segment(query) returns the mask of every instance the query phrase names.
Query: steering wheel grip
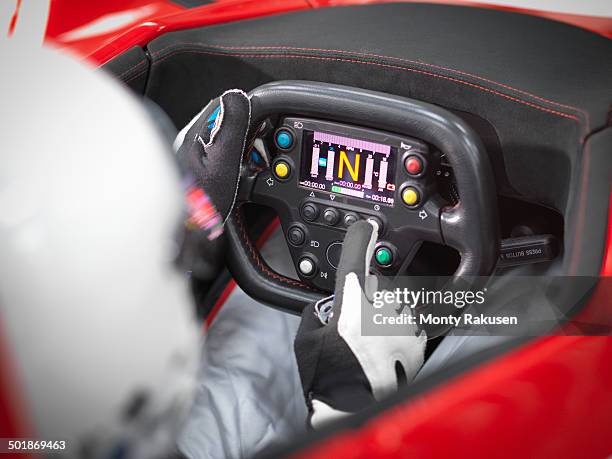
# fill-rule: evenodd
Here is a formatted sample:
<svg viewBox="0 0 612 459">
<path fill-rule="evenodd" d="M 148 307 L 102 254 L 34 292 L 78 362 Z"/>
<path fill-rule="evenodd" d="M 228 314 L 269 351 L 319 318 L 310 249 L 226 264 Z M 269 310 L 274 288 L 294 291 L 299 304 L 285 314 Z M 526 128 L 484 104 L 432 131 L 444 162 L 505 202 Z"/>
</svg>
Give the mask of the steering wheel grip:
<svg viewBox="0 0 612 459">
<path fill-rule="evenodd" d="M 229 242 L 229 253 L 227 259 L 227 265 L 230 272 L 239 285 L 248 295 L 265 304 L 299 314 L 305 306 L 326 296 L 324 293 L 307 285 L 300 281 L 288 278 L 273 271 L 262 258 L 248 235 L 240 209 L 237 207 L 226 223 L 226 232 Z"/>
<path fill-rule="evenodd" d="M 413 136 L 432 144 L 445 154 L 454 172 L 461 200 L 456 206 L 442 210 L 440 216 L 440 230 L 445 243 L 457 249 L 461 256 L 460 264 L 454 275 L 454 279 L 476 276 L 489 276 L 495 268 L 498 256 L 499 236 L 496 196 L 492 169 L 484 147 L 475 132 L 461 119 L 441 107 L 402 97 L 344 86 L 304 81 L 281 81 L 260 86 L 251 92 L 252 116 L 249 138 L 253 138 L 262 122 L 268 117 L 281 114 L 306 116 L 353 124 Z M 261 258 L 246 234 L 241 219 L 240 210 L 236 209 L 226 226 L 230 249 L 228 260 L 228 268 L 241 287 L 254 298 L 276 307 L 298 313 L 308 304 L 321 298 L 325 294 L 299 281 L 287 278 L 272 271 Z M 249 183 L 242 183 L 241 187 L 249 188 Z M 241 190 L 241 194 L 248 194 L 248 190 Z"/>
</svg>

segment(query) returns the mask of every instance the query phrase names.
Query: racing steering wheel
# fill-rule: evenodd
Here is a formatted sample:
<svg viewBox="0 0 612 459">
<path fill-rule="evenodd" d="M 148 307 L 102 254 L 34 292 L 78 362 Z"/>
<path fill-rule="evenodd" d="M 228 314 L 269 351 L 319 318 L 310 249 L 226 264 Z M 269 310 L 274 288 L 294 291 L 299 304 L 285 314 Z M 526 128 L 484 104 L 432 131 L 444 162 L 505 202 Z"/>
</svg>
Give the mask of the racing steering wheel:
<svg viewBox="0 0 612 459">
<path fill-rule="evenodd" d="M 262 127 L 272 119 L 279 120 L 274 127 L 274 147 L 279 153 L 266 169 L 242 175 L 235 209 L 225 225 L 229 241 L 228 268 L 242 290 L 259 301 L 293 313 L 300 313 L 306 305 L 328 295 L 333 289 L 334 270 L 346 226 L 358 219 L 375 218 L 381 227 L 379 247 L 385 248 L 376 264 L 382 274 L 392 274 L 400 269 L 418 241 L 430 241 L 451 246 L 459 252 L 461 259 L 453 280 L 490 276 L 496 265 L 499 247 L 499 234 L 494 179 L 487 154 L 478 136 L 464 121 L 443 108 L 407 98 L 338 85 L 301 81 L 281 81 L 260 86 L 249 93 L 252 105 L 249 140 L 262 134 Z M 273 271 L 264 261 L 248 235 L 241 209 L 246 202 L 270 206 L 278 213 L 300 280 L 290 279 Z M 452 169 L 459 198 L 452 206 L 441 198 L 431 177 L 437 157 L 433 150 L 442 154 Z M 335 182 L 330 189 L 326 181 L 332 177 L 317 177 L 333 169 L 335 153 L 336 173 L 349 179 Z M 357 172 L 358 165 L 351 161 L 348 152 L 362 162 L 361 173 Z"/>
</svg>

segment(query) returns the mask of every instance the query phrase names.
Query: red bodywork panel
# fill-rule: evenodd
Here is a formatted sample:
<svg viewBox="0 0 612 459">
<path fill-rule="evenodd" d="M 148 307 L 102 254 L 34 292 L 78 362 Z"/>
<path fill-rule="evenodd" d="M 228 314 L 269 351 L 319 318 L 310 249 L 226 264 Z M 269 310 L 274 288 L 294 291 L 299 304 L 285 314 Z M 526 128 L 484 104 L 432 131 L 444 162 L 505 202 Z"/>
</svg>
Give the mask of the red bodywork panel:
<svg viewBox="0 0 612 459">
<path fill-rule="evenodd" d="M 86 6 L 78 0 L 53 0 L 47 33 L 47 39 L 60 46 L 66 47 L 98 65 L 102 64 L 135 45 L 144 45 L 165 32 L 222 23 L 310 8 L 307 0 L 219 0 L 211 4 L 189 9 L 185 9 L 170 1 L 164 0 L 135 0 L 127 1 L 115 0 L 96 3 Z M 131 11 L 137 19 L 107 33 L 76 40 L 66 40 L 71 36 L 66 34 L 80 22 L 85 24 L 94 20 L 103 12 L 95 9 L 104 10 L 105 14 L 119 14 Z"/>
<path fill-rule="evenodd" d="M 612 424 L 612 399 L 610 392 L 612 373 L 609 363 L 612 356 L 612 339 L 605 337 L 552 337 L 538 340 L 436 389 L 373 420 L 360 429 L 341 434 L 296 456 L 302 458 L 434 458 L 445 457 L 520 458 L 606 458 L 612 450 L 610 431 Z"/>
<path fill-rule="evenodd" d="M 342 432 L 302 453 L 298 457 L 342 458 L 399 457 L 424 458 L 450 456 L 495 457 L 608 457 L 612 452 L 612 339 L 608 337 L 556 336 L 537 339 L 456 378 L 371 420 L 358 429 Z M 197 8 L 187 9 L 167 0 L 106 0 L 102 2 L 84 2 L 80 0 L 53 0 L 46 38 L 58 46 L 65 47 L 98 65 L 107 61 L 135 45 L 143 45 L 165 32 L 311 8 L 355 4 L 380 3 L 376 0 L 223 0 Z M 458 1 L 437 0 L 433 2 L 487 7 L 542 16 L 575 25 L 612 38 L 612 19 L 528 10 Z M 612 276 L 612 195 L 600 197 L 610 200 L 607 248 L 601 276 Z M 594 294 L 587 311 L 609 315 L 612 303 L 609 293 L 599 291 Z M 124 25 L 104 29 L 100 18 L 109 15 L 123 15 Z M 85 25 L 104 32 L 86 36 L 74 32 Z"/>
<path fill-rule="evenodd" d="M 218 0 L 213 3 L 190 9 L 186 9 L 169 0 L 106 0 L 102 2 L 84 2 L 77 0 L 52 0 L 47 32 L 47 39 L 57 45 L 68 48 L 83 57 L 88 57 L 93 63 L 100 65 L 135 45 L 144 45 L 164 32 L 246 19 L 312 8 L 365 4 L 384 3 L 379 0 Z M 523 9 L 457 0 L 432 0 L 428 2 L 483 7 L 524 13 L 545 17 L 575 25 L 612 38 L 612 18 L 576 15 Z M 96 32 L 85 36 L 84 31 Z"/>
</svg>

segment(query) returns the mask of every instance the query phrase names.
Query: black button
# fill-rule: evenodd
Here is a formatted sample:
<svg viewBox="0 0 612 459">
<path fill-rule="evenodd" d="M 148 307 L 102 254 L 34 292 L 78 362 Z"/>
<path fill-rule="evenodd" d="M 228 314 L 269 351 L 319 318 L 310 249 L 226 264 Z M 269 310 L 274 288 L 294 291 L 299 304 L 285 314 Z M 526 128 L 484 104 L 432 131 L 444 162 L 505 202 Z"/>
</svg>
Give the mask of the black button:
<svg viewBox="0 0 612 459">
<path fill-rule="evenodd" d="M 351 226 L 353 223 L 357 222 L 359 218 L 357 215 L 352 213 L 349 213 L 345 215 L 344 220 L 344 225 L 347 227 Z"/>
<path fill-rule="evenodd" d="M 327 261 L 333 268 L 337 269 L 338 265 L 339 265 L 342 251 L 342 242 L 338 241 L 330 244 L 327 248 L 326 253 Z"/>
<path fill-rule="evenodd" d="M 305 234 L 303 230 L 299 227 L 297 226 L 294 226 L 290 227 L 287 234 L 289 242 L 294 245 L 298 246 L 303 244 L 305 240 Z"/>
<path fill-rule="evenodd" d="M 329 225 L 336 225 L 340 219 L 340 215 L 336 209 L 331 208 L 327 208 L 324 212 L 323 216 L 323 220 Z"/>
<path fill-rule="evenodd" d="M 312 221 L 316 220 L 319 214 L 319 211 L 318 207 L 311 203 L 306 203 L 302 208 L 302 216 L 303 216 L 305 220 Z"/>
</svg>

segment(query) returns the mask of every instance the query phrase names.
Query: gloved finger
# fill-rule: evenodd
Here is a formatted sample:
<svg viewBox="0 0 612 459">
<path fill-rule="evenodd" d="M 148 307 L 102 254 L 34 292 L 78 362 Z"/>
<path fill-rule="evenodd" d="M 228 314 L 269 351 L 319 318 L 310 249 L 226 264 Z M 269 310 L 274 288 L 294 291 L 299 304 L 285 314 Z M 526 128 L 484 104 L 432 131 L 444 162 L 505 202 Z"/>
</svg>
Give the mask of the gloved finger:
<svg viewBox="0 0 612 459">
<path fill-rule="evenodd" d="M 361 286 L 365 288 L 366 282 L 366 278 L 369 273 L 371 261 L 378 234 L 378 226 L 376 222 L 372 221 L 358 221 L 350 226 L 344 239 L 342 251 L 336 277 L 336 296 L 340 293 L 344 287 L 346 277 L 350 272 L 355 273 Z"/>
</svg>

